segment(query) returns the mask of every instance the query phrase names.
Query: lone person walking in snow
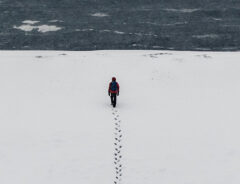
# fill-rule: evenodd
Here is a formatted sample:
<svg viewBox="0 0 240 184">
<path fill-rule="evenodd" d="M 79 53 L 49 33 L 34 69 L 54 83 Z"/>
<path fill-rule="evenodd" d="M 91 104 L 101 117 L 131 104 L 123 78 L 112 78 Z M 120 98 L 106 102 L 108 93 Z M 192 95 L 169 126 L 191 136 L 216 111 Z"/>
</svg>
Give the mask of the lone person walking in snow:
<svg viewBox="0 0 240 184">
<path fill-rule="evenodd" d="M 112 82 L 110 82 L 108 92 L 108 94 L 111 98 L 111 106 L 112 104 L 114 108 L 115 107 L 117 102 L 117 97 L 119 94 L 119 89 L 120 89 L 119 85 L 116 81 L 116 78 L 114 77 L 112 77 Z"/>
</svg>

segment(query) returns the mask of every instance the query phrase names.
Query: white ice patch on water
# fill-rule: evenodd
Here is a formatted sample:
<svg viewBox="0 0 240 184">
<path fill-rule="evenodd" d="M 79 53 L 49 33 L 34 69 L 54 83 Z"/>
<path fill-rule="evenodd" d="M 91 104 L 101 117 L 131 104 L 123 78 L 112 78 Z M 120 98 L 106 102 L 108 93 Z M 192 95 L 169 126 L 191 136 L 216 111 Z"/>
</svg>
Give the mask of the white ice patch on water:
<svg viewBox="0 0 240 184">
<path fill-rule="evenodd" d="M 138 47 L 142 46 L 142 44 L 132 44 L 133 47 Z"/>
<path fill-rule="evenodd" d="M 151 33 L 127 33 L 130 35 L 145 36 L 152 36 L 157 37 L 158 35 Z"/>
<path fill-rule="evenodd" d="M 177 22 L 175 23 L 163 24 L 163 26 L 170 26 L 183 25 L 189 23 L 187 22 Z"/>
<path fill-rule="evenodd" d="M 156 26 L 170 26 L 181 25 L 189 23 L 186 21 L 184 22 L 177 22 L 173 23 L 163 24 L 152 22 L 139 22 L 142 24 L 148 24 Z"/>
<path fill-rule="evenodd" d="M 200 39 L 213 38 L 214 39 L 219 38 L 219 35 L 215 34 L 207 34 L 203 35 L 194 35 L 191 37 Z"/>
<path fill-rule="evenodd" d="M 39 26 L 36 27 L 38 27 L 38 31 L 41 32 L 46 33 L 44 32 L 58 31 L 62 29 L 61 27 L 58 27 L 54 25 L 43 25 Z"/>
<path fill-rule="evenodd" d="M 33 31 L 31 30 L 35 29 L 36 26 L 29 25 L 25 24 L 27 25 L 22 25 L 18 27 L 16 26 L 12 27 L 15 29 L 17 29 L 28 32 Z"/>
<path fill-rule="evenodd" d="M 54 23 L 59 22 L 64 22 L 61 20 L 49 20 L 48 22 Z"/>
<path fill-rule="evenodd" d="M 223 19 L 219 18 L 213 18 L 213 20 L 217 21 L 221 21 Z"/>
<path fill-rule="evenodd" d="M 99 12 L 97 13 L 91 14 L 91 16 L 98 17 L 104 17 L 109 16 L 109 15 L 105 13 L 101 13 Z"/>
<path fill-rule="evenodd" d="M 126 34 L 124 32 L 118 31 L 114 31 L 114 33 L 119 34 Z"/>
<path fill-rule="evenodd" d="M 200 9 L 164 9 L 162 10 L 174 12 L 185 13 L 192 13 L 197 11 Z"/>
<path fill-rule="evenodd" d="M 95 31 L 101 33 L 110 33 L 122 35 L 129 35 L 144 36 L 150 36 L 157 37 L 159 36 L 153 33 L 138 33 L 124 32 L 116 30 L 110 30 L 106 29 L 102 30 L 95 30 L 91 28 L 87 28 L 85 29 L 75 29 L 75 31 L 80 32 Z"/>
<path fill-rule="evenodd" d="M 110 30 L 104 29 L 106 30 L 100 30 L 100 32 L 111 32 L 111 30 Z"/>
<path fill-rule="evenodd" d="M 236 24 L 225 24 L 220 26 L 224 27 L 240 27 L 240 25 Z"/>
<path fill-rule="evenodd" d="M 39 23 L 39 21 L 27 20 L 23 21 L 22 22 L 22 23 L 27 24 L 33 25 L 34 24 Z"/>
<path fill-rule="evenodd" d="M 86 28 L 88 29 L 75 29 L 75 31 L 80 31 L 84 32 L 89 31 L 94 31 L 94 29 L 90 28 Z"/>
<path fill-rule="evenodd" d="M 157 49 L 163 48 L 160 46 L 152 46 L 152 48 Z"/>
<path fill-rule="evenodd" d="M 30 32 L 34 30 L 35 29 L 39 32 L 44 33 L 54 31 L 58 31 L 62 29 L 61 27 L 58 27 L 54 25 L 43 25 L 35 26 L 27 24 L 26 24 L 19 26 L 15 26 L 12 28 L 17 29 L 27 32 Z"/>
</svg>

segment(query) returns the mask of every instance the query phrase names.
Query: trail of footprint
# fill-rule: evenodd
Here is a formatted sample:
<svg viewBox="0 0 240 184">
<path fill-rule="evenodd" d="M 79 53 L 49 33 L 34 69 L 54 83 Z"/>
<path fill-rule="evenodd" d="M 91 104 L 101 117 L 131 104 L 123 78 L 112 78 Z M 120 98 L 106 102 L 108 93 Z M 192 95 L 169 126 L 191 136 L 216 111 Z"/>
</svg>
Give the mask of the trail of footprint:
<svg viewBox="0 0 240 184">
<path fill-rule="evenodd" d="M 123 137 L 122 133 L 121 124 L 121 120 L 119 120 L 120 117 L 117 110 L 116 109 L 112 109 L 112 113 L 114 117 L 115 130 L 114 135 L 115 135 L 114 148 L 114 159 L 115 171 L 115 175 L 114 184 L 120 184 L 122 180 L 122 153 L 121 155 L 122 149 L 122 137 Z"/>
</svg>

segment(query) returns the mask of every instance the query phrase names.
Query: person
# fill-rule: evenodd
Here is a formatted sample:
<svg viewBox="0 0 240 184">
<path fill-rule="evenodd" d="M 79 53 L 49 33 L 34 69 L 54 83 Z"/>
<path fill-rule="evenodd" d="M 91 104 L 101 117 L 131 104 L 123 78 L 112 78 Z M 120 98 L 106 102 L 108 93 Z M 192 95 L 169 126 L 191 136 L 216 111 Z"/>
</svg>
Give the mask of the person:
<svg viewBox="0 0 240 184">
<path fill-rule="evenodd" d="M 117 96 L 119 96 L 119 90 L 120 88 L 118 82 L 116 82 L 116 78 L 114 77 L 112 77 L 112 82 L 110 82 L 108 92 L 108 94 L 111 98 L 111 105 L 113 105 L 113 107 L 116 107 L 117 100 Z"/>
</svg>

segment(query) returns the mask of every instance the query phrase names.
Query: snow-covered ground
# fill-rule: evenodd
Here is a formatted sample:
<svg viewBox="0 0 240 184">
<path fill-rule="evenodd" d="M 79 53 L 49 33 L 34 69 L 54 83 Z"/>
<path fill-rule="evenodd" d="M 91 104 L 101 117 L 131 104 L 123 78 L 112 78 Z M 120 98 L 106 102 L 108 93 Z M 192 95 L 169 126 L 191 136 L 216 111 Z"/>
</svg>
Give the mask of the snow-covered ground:
<svg viewBox="0 0 240 184">
<path fill-rule="evenodd" d="M 31 51 L 27 52 L 0 51 L 0 184 L 107 184 L 117 182 L 121 179 L 123 184 L 240 184 L 240 119 L 239 115 L 240 103 L 240 52 L 227 53 L 201 52 L 139 51 L 111 51 L 77 52 Z M 114 111 L 110 105 L 110 100 L 107 94 L 107 88 L 112 76 L 116 76 L 120 86 L 120 94 L 117 107 Z M 116 158 L 117 168 L 114 162 Z"/>
</svg>

